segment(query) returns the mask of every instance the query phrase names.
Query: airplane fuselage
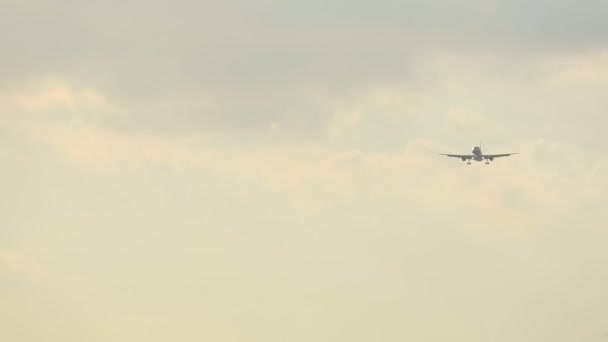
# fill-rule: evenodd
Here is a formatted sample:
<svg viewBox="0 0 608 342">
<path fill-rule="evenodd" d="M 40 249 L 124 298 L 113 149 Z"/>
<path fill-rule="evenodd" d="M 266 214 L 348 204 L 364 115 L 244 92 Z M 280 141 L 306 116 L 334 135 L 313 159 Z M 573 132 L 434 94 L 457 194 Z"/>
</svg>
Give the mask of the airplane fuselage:
<svg viewBox="0 0 608 342">
<path fill-rule="evenodd" d="M 483 161 L 484 159 L 481 149 L 479 146 L 474 146 L 472 149 L 473 158 L 472 159 L 479 162 Z"/>
</svg>

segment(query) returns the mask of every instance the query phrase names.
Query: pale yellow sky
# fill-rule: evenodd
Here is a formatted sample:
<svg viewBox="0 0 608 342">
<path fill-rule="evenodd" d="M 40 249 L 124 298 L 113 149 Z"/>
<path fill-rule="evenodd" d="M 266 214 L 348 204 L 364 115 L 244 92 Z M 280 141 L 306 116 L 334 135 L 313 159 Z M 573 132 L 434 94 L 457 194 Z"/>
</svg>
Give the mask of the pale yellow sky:
<svg viewBox="0 0 608 342">
<path fill-rule="evenodd" d="M 608 231 L 605 227 L 608 178 L 608 154 L 603 146 L 608 79 L 607 23 L 598 16 L 607 6 L 591 1 L 573 7 L 564 1 L 435 2 L 279 2 L 268 0 L 257 2 L 204 3 L 186 1 L 85 4 L 32 1 L 0 3 L 0 20 L 8 28 L 0 31 L 4 47 L 0 59 L 0 265 L 0 340 L 5 341 L 324 341 L 523 341 L 605 341 L 608 331 Z M 466 153 L 481 140 L 486 153 L 521 152 L 516 156 L 470 166 L 437 153 Z"/>
</svg>

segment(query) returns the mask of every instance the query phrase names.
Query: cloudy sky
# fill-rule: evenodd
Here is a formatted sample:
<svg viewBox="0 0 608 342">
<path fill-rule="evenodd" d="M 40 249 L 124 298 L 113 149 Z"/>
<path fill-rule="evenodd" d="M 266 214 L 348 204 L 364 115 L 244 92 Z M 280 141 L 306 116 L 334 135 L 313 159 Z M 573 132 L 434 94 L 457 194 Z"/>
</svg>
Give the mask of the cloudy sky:
<svg viewBox="0 0 608 342">
<path fill-rule="evenodd" d="M 608 5 L 603 1 L 410 0 L 350 1 L 111 1 L 96 2 L 4 0 L 0 2 L 0 190 L 0 339 L 4 341 L 264 341 L 361 341 L 552 342 L 608 340 L 608 211 L 608 153 L 605 144 L 608 73 Z M 481 141 L 485 153 L 521 152 L 516 156 L 470 166 L 437 153 L 465 153 Z"/>
</svg>

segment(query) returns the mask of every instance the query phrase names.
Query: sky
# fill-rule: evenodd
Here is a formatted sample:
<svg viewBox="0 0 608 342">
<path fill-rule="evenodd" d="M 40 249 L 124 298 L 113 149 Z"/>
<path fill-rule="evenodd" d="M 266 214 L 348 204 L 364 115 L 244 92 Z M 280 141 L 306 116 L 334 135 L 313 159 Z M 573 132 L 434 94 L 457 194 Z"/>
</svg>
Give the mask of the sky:
<svg viewBox="0 0 608 342">
<path fill-rule="evenodd" d="M 605 204 L 608 199 L 608 152 L 604 149 L 608 78 L 608 4 L 602 1 L 482 1 L 362 0 L 290 1 L 112 1 L 96 2 L 0 0 L 0 171 L 0 339 L 4 341 L 282 341 L 495 341 L 608 341 L 608 254 Z M 484 153 L 521 153 L 472 166 L 438 153 L 466 153 L 481 142 Z"/>
</svg>

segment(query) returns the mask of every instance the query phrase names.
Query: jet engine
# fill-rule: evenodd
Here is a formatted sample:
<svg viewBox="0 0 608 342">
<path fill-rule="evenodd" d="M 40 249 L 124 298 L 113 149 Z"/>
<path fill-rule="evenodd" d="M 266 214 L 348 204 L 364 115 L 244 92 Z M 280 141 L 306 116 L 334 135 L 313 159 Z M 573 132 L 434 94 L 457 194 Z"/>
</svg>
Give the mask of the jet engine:
<svg viewBox="0 0 608 342">
<path fill-rule="evenodd" d="M 467 158 L 465 157 L 461 157 L 462 161 L 466 161 Z"/>
</svg>

